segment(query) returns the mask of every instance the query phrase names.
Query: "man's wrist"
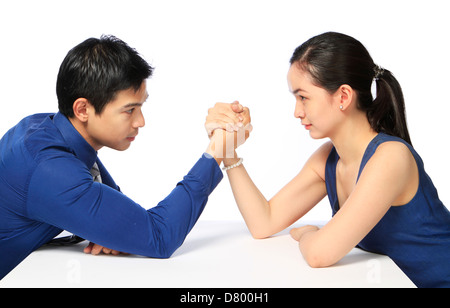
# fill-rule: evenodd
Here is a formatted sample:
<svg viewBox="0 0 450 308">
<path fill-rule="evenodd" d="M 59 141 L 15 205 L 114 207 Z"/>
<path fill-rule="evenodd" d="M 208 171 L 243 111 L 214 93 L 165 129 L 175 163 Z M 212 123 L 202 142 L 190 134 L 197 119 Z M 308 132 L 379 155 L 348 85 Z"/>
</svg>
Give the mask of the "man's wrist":
<svg viewBox="0 0 450 308">
<path fill-rule="evenodd" d="M 204 152 L 209 155 L 216 160 L 217 163 L 219 167 L 224 159 L 219 156 L 221 155 L 217 155 L 215 149 L 214 141 L 212 139 L 210 143 L 208 146 L 207 150 Z"/>
<path fill-rule="evenodd" d="M 226 132 L 220 130 L 216 130 L 210 138 L 210 142 L 206 151 L 206 153 L 214 157 L 219 165 L 224 161 L 225 167 L 232 164 L 237 163 L 239 159 L 236 153 L 235 143 L 234 140 L 230 140 L 224 139 Z"/>
</svg>

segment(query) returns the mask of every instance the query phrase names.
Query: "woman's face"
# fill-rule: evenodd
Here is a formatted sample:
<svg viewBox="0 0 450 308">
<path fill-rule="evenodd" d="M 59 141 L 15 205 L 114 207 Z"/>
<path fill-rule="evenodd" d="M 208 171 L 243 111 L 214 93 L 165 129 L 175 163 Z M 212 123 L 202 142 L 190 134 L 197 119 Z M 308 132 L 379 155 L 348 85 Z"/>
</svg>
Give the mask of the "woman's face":
<svg viewBox="0 0 450 308">
<path fill-rule="evenodd" d="M 335 132 L 338 124 L 341 118 L 339 106 L 340 100 L 337 94 L 330 94 L 324 89 L 315 85 L 312 81 L 310 74 L 300 69 L 298 64 L 294 63 L 290 68 L 288 74 L 288 83 L 290 91 L 296 97 L 296 102 L 294 116 L 301 120 L 301 124 L 309 131 L 312 138 L 319 139 L 332 136 Z"/>
</svg>

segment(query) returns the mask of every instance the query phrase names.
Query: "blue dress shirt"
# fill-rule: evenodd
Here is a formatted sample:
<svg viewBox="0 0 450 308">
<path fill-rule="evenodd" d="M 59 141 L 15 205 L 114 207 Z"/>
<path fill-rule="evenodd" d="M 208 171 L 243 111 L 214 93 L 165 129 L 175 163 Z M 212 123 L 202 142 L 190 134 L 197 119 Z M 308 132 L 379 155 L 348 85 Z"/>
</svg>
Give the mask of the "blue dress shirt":
<svg viewBox="0 0 450 308">
<path fill-rule="evenodd" d="M 0 141 L 0 280 L 32 252 L 51 240 L 61 232 L 66 230 L 92 242 L 119 251 L 156 258 L 168 258 L 181 245 L 203 211 L 209 195 L 223 178 L 222 172 L 216 162 L 211 156 L 204 154 L 185 177 L 180 181 L 169 195 L 155 207 L 146 210 L 123 194 L 98 158 L 97 153 L 76 130 L 64 115 L 58 114 L 38 114 L 27 117 L 8 131 Z M 102 183 L 93 182 L 90 170 L 96 161 L 101 173 Z"/>
</svg>

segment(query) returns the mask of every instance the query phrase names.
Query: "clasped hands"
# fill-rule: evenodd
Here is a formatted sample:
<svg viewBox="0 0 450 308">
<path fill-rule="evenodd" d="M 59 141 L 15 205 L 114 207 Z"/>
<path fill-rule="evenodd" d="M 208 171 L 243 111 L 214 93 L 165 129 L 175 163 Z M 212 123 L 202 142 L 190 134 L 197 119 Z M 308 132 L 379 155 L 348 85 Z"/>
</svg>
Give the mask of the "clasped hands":
<svg viewBox="0 0 450 308">
<path fill-rule="evenodd" d="M 237 101 L 230 104 L 228 103 L 216 103 L 214 107 L 209 109 L 205 124 L 206 131 L 211 141 L 209 146 L 207 152 L 216 158 L 225 159 L 235 158 L 236 156 L 235 150 L 247 140 L 252 130 L 251 119 L 249 109 L 243 106 Z"/>
</svg>

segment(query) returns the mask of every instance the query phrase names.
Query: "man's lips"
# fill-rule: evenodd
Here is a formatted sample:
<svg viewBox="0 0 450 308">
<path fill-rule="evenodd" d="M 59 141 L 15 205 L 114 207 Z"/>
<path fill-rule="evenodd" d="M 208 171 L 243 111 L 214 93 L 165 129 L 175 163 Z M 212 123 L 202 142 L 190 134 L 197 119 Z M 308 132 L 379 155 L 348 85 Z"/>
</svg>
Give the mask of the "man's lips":
<svg viewBox="0 0 450 308">
<path fill-rule="evenodd" d="M 129 137 L 125 138 L 129 141 L 134 141 L 137 135 Z"/>
</svg>

